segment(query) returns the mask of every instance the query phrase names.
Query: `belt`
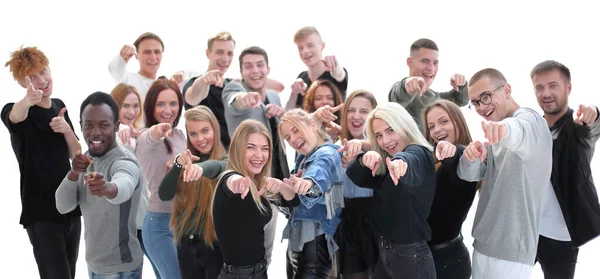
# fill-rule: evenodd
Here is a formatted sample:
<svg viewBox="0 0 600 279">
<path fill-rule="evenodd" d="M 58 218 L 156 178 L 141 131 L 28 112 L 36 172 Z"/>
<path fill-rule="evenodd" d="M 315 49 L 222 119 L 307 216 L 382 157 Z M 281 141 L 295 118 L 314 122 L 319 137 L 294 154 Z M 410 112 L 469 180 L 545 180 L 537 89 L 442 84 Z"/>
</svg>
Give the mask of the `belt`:
<svg viewBox="0 0 600 279">
<path fill-rule="evenodd" d="M 226 270 L 231 273 L 244 274 L 254 273 L 254 272 L 266 270 L 267 263 L 267 259 L 264 259 L 259 262 L 253 266 L 237 266 L 229 265 L 224 263 L 223 268 L 225 270 Z"/>
<path fill-rule="evenodd" d="M 462 242 L 463 238 L 462 239 L 462 235 L 459 234 L 456 238 L 453 239 L 439 244 L 432 245 L 428 246 L 430 247 L 430 250 L 439 250 L 448 247 L 453 244 L 455 243 Z"/>
</svg>

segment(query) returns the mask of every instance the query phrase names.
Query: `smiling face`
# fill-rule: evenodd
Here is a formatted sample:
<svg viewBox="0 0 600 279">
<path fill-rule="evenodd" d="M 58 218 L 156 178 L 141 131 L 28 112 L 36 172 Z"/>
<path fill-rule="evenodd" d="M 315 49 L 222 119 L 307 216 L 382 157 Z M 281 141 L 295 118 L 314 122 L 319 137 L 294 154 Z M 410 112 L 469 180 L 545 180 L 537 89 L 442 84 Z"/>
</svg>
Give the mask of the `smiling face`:
<svg viewBox="0 0 600 279">
<path fill-rule="evenodd" d="M 456 144 L 457 134 L 454 123 L 451 119 L 447 111 L 440 107 L 435 107 L 429 111 L 426 117 L 427 123 L 427 128 L 431 136 L 436 144 L 440 141 L 446 141 L 453 144 Z"/>
<path fill-rule="evenodd" d="M 173 89 L 169 88 L 160 92 L 157 99 L 154 111 L 154 117 L 158 123 L 170 123 L 172 126 L 178 114 L 179 108 L 179 104 L 177 94 Z"/>
<path fill-rule="evenodd" d="M 279 127 L 284 138 L 292 148 L 298 152 L 306 156 L 316 149 L 319 144 L 319 136 L 317 131 L 317 127 L 313 124 L 312 125 L 308 125 L 302 121 L 296 121 L 303 127 L 298 127 L 293 123 L 289 121 L 282 121 Z"/>
<path fill-rule="evenodd" d="M 256 92 L 260 92 L 266 88 L 266 83 L 268 79 L 268 75 L 270 70 L 267 64 L 266 60 L 264 56 L 260 54 L 247 54 L 242 57 L 241 74 L 244 82 L 247 87 L 251 90 Z"/>
<path fill-rule="evenodd" d="M 139 61 L 140 73 L 148 77 L 155 77 L 161 63 L 163 50 L 161 44 L 158 40 L 150 38 L 141 41 L 138 46 L 136 57 Z"/>
<path fill-rule="evenodd" d="M 247 169 L 250 174 L 255 175 L 260 174 L 264 167 L 267 163 L 270 155 L 271 155 L 271 151 L 269 147 L 269 139 L 264 135 L 260 133 L 252 133 L 249 137 L 246 145 L 245 156 L 245 162 Z"/>
<path fill-rule="evenodd" d="M 127 95 L 123 101 L 122 107 L 120 109 L 120 114 L 119 119 L 122 124 L 127 125 L 133 125 L 136 118 L 141 112 L 140 103 L 137 95 L 132 92 Z"/>
<path fill-rule="evenodd" d="M 48 67 L 46 66 L 39 71 L 35 72 L 29 75 L 30 81 L 33 86 L 35 90 L 41 90 L 43 93 L 42 98 L 48 98 L 52 93 L 52 83 L 53 85 L 51 73 Z M 23 87 L 27 88 L 26 84 L 24 79 L 18 83 Z"/>
<path fill-rule="evenodd" d="M 206 54 L 209 61 L 209 70 L 213 70 L 217 69 L 221 71 L 221 73 L 225 73 L 228 69 L 233 59 L 234 51 L 235 46 L 233 40 L 213 40 L 211 50 L 206 50 Z"/>
<path fill-rule="evenodd" d="M 82 117 L 81 121 L 82 125 L 82 131 L 85 141 L 88 146 L 89 152 L 91 156 L 100 157 L 110 150 L 117 146 L 116 137 L 116 133 L 118 130 L 119 123 L 114 123 L 114 116 L 110 106 L 106 104 L 96 105 L 90 105 L 92 104 L 86 106 L 82 113 Z"/>
<path fill-rule="evenodd" d="M 488 77 L 484 77 L 473 84 L 469 86 L 468 93 L 470 99 L 472 103 L 481 99 L 485 93 L 491 93 L 491 100 L 489 104 L 480 103 L 477 109 L 477 113 L 487 120 L 490 121 L 501 121 L 509 115 L 509 105 L 508 100 L 510 93 L 510 86 L 506 83 L 503 87 L 501 82 L 495 82 Z"/>
<path fill-rule="evenodd" d="M 347 111 L 347 122 L 346 124 L 348 128 L 350 133 L 354 139 L 363 139 L 364 137 L 363 131 L 365 122 L 367 118 L 369 113 L 372 111 L 373 107 L 370 100 L 366 98 L 362 97 L 355 97 L 348 106 Z"/>
<path fill-rule="evenodd" d="M 571 83 L 566 80 L 558 69 L 535 74 L 532 80 L 534 85 L 536 97 L 538 103 L 545 114 L 554 115 L 563 115 L 568 109 L 568 100 L 571 90 Z"/>
<path fill-rule="evenodd" d="M 186 126 L 188 137 L 194 148 L 202 154 L 206 155 L 211 153 L 214 143 L 214 131 L 210 121 L 186 121 Z"/>
<path fill-rule="evenodd" d="M 426 48 L 420 48 L 419 50 L 413 51 L 407 61 L 410 71 L 410 76 L 422 77 L 425 81 L 428 89 L 430 87 L 437 73 L 439 60 L 438 59 L 438 51 Z"/>
<path fill-rule="evenodd" d="M 402 137 L 391 128 L 386 121 L 378 118 L 372 120 L 372 125 L 373 133 L 380 148 L 384 150 L 392 156 L 399 152 L 403 151 L 407 145 Z"/>
<path fill-rule="evenodd" d="M 331 107 L 335 107 L 334 95 L 330 88 L 327 86 L 323 85 L 316 88 L 314 94 L 313 105 L 315 109 L 316 110 L 323 106 L 328 105 Z"/>
<path fill-rule="evenodd" d="M 299 55 L 304 64 L 309 67 L 313 66 L 321 61 L 322 57 L 322 52 L 325 45 L 322 41 L 320 35 L 316 33 L 313 33 L 297 41 L 296 43 Z"/>
</svg>

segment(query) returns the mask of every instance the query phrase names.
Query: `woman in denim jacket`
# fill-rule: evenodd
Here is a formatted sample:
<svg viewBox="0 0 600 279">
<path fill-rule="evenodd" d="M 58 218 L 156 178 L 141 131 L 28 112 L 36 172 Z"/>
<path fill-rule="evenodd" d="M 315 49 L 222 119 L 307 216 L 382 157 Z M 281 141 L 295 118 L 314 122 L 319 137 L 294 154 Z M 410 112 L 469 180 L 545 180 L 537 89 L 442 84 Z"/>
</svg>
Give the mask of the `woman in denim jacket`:
<svg viewBox="0 0 600 279">
<path fill-rule="evenodd" d="M 291 178 L 283 180 L 293 188 L 302 203 L 290 209 L 289 220 L 283 232 L 283 238 L 288 240 L 287 263 L 287 272 L 288 278 L 328 278 L 331 272 L 333 254 L 337 247 L 333 237 L 339 223 L 341 211 L 343 204 L 343 188 L 342 184 L 344 173 L 341 164 L 341 154 L 337 151 L 340 147 L 331 143 L 328 135 L 314 122 L 309 114 L 300 109 L 295 109 L 288 112 L 281 117 L 278 130 L 282 146 L 286 140 L 299 154 Z"/>
</svg>

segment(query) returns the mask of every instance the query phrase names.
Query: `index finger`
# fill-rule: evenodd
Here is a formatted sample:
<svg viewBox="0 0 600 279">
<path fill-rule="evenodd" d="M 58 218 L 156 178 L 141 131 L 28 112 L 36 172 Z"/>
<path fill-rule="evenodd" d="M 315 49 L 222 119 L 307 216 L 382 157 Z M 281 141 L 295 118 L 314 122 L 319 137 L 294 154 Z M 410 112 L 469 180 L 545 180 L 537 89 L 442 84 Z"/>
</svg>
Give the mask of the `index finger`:
<svg viewBox="0 0 600 279">
<path fill-rule="evenodd" d="M 336 112 L 343 108 L 344 107 L 344 103 L 341 104 L 330 109 L 331 112 Z"/>
</svg>

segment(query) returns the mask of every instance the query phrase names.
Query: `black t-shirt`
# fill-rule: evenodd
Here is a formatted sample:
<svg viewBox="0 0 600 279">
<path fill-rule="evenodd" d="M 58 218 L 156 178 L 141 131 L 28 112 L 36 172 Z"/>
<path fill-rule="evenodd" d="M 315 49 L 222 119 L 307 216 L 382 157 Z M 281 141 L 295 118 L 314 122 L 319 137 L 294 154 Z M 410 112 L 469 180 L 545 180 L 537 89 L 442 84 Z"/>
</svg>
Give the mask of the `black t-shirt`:
<svg viewBox="0 0 600 279">
<path fill-rule="evenodd" d="M 51 222 L 68 223 L 72 216 L 82 216 L 79 207 L 65 215 L 61 215 L 56 208 L 55 195 L 56 190 L 70 169 L 70 156 L 67 143 L 63 134 L 54 132 L 49 125 L 52 119 L 58 115 L 60 111 L 66 105 L 59 99 L 51 99 L 52 106 L 48 109 L 37 106 L 30 107 L 27 118 L 22 122 L 15 124 L 11 122 L 9 116 L 14 104 L 10 103 L 4 106 L 1 113 L 2 121 L 9 131 L 13 150 L 19 165 L 20 173 L 20 187 L 22 210 L 20 220 L 20 224 L 27 226 L 37 222 Z M 66 111 L 64 117 L 68 124 L 74 128 Z"/>
<path fill-rule="evenodd" d="M 340 91 L 343 100 L 345 100 L 347 87 L 348 83 L 348 71 L 344 68 L 345 73 L 346 73 L 345 77 L 343 81 L 339 82 L 334 78 L 332 77 L 330 72 L 326 71 L 320 76 L 319 76 L 318 80 L 328 80 L 332 82 L 337 86 Z M 302 79 L 307 85 L 307 90 L 313 82 L 309 79 L 308 71 L 303 71 L 296 77 Z M 303 106 L 304 96 L 299 94 L 296 103 L 296 108 L 302 108 Z"/>
<path fill-rule="evenodd" d="M 208 107 L 213 113 L 219 122 L 220 128 L 221 141 L 227 151 L 230 144 L 230 138 L 228 132 L 227 123 L 225 119 L 224 112 L 224 107 L 222 99 L 222 93 L 224 86 L 232 80 L 230 79 L 224 79 L 223 87 L 218 87 L 214 85 L 210 85 L 208 94 L 206 98 L 200 102 L 200 104 Z M 194 77 L 186 83 L 187 84 L 183 87 L 184 105 L 185 109 L 188 110 L 194 107 L 185 101 L 185 94 L 186 90 L 192 86 L 194 82 L 198 77 Z"/>
<path fill-rule="evenodd" d="M 213 220 L 218 240 L 220 244 L 224 262 L 231 265 L 238 266 L 242 266 L 253 265 L 264 259 L 265 255 L 264 238 L 264 227 L 270 220 L 272 215 L 271 208 L 267 200 L 263 198 L 260 199 L 266 210 L 266 214 L 262 214 L 257 207 L 250 192 L 244 199 L 241 199 L 241 195 L 232 193 L 227 186 L 227 179 L 232 175 L 238 173 L 232 172 L 224 175 L 217 186 L 213 204 Z"/>
<path fill-rule="evenodd" d="M 290 176 L 286 176 L 283 172 L 279 158 L 280 158 L 280 150 L 279 146 L 280 146 L 278 131 L 278 127 L 277 123 L 276 118 L 272 117 L 268 119 L 270 127 L 272 132 L 271 134 L 273 147 L 272 158 L 273 158 L 272 163 L 272 171 L 271 176 L 275 178 L 282 179 Z M 265 106 L 269 104 L 268 99 L 265 99 L 264 104 Z M 283 162 L 286 163 L 288 162 Z"/>
<path fill-rule="evenodd" d="M 237 172 L 231 172 L 224 175 L 217 186 L 213 204 L 213 220 L 217 236 L 221 249 L 224 263 L 235 266 L 243 266 L 254 265 L 265 258 L 264 233 L 264 226 L 271 220 L 272 214 L 271 208 L 268 201 L 261 197 L 261 203 L 266 207 L 266 214 L 262 214 L 257 207 L 250 192 L 244 199 L 241 199 L 241 195 L 232 193 L 227 186 L 227 180 L 231 175 L 238 174 Z M 299 205 L 300 201 L 297 195 L 292 200 L 287 201 L 278 195 L 279 199 L 276 203 L 281 206 L 288 207 L 294 207 Z"/>
<path fill-rule="evenodd" d="M 461 146 L 457 146 L 456 152 L 454 157 L 448 158 L 439 163 L 440 165 L 436 172 L 436 191 L 428 219 L 428 222 L 431 228 L 432 236 L 429 243 L 435 245 L 451 240 L 458 236 L 465 219 L 473 202 L 477 189 L 478 182 L 472 182 L 461 180 L 457 174 L 457 168 L 460 158 L 464 151 L 465 147 Z"/>
</svg>

